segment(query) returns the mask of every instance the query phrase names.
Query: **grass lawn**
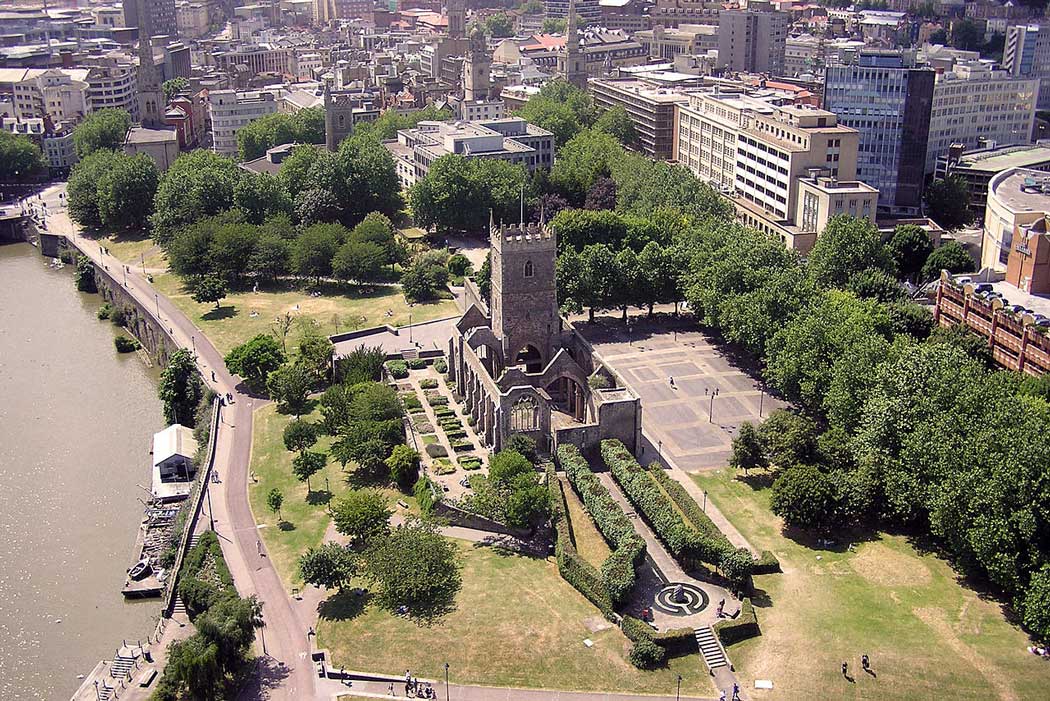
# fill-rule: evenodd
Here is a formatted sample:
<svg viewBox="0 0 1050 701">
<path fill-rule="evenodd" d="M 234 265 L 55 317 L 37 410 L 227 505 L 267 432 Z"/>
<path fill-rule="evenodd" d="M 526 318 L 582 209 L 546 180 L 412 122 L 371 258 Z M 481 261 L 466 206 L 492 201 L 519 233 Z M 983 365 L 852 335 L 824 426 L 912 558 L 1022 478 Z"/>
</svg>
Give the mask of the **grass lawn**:
<svg viewBox="0 0 1050 701">
<path fill-rule="evenodd" d="M 275 403 L 256 410 L 254 417 L 251 469 L 258 481 L 249 482 L 250 503 L 257 522 L 265 525 L 260 531 L 271 558 L 284 584 L 289 588 L 302 585 L 297 572 L 297 557 L 310 547 L 321 544 L 330 522 L 327 507 L 326 477 L 334 498 L 352 487 L 353 471 L 344 472 L 337 462 L 330 460 L 326 468 L 311 478 L 312 491 L 308 496 L 306 483 L 298 481 L 292 473 L 292 455 L 283 445 L 283 428 L 295 418 L 277 413 Z M 280 520 L 267 506 L 267 495 L 275 487 L 281 490 L 284 497 Z M 384 487 L 391 509 L 396 510 L 396 502 L 400 499 L 413 506 L 414 498 Z M 312 450 L 327 450 L 333 438 L 324 435 Z M 313 421 L 321 420 L 321 411 L 317 410 L 304 418 Z"/>
<path fill-rule="evenodd" d="M 634 669 L 626 659 L 630 643 L 615 626 L 595 631 L 607 623 L 595 608 L 559 576 L 555 563 L 458 541 L 463 561 L 463 587 L 456 599 L 456 609 L 431 627 L 423 627 L 351 595 L 337 596 L 322 605 L 317 646 L 331 650 L 333 666 L 401 675 L 406 668 L 422 678 L 443 679 L 445 662 L 450 664 L 452 683 L 554 689 L 674 694 L 677 674 L 683 675 L 682 694 L 713 696 L 714 688 L 698 654 L 675 658 L 669 667 L 649 672 Z M 595 644 L 589 649 L 582 641 L 589 638 Z"/>
<path fill-rule="evenodd" d="M 94 239 L 107 249 L 111 255 L 124 262 L 136 266 L 141 265 L 142 257 L 145 253 L 147 267 L 161 267 L 152 264 L 157 260 L 158 251 L 152 250 L 158 245 L 147 235 L 112 234 Z"/>
<path fill-rule="evenodd" d="M 916 549 L 904 536 L 881 534 L 856 545 L 856 551 L 812 549 L 782 535 L 780 520 L 768 510 L 770 489 L 753 489 L 727 470 L 694 477 L 755 548 L 772 550 L 780 560 L 784 573 L 756 577 L 758 616 L 763 635 L 728 648 L 742 682 L 753 698 L 915 699 L 920 698 L 1012 700 L 1046 698 L 1050 669 L 1047 663 L 1026 652 L 1028 636 L 1007 621 L 999 604 L 964 585 L 945 561 Z M 775 687 L 771 693 L 752 689 L 755 678 L 773 680 Z M 876 678 L 860 670 L 860 655 L 869 654 Z M 848 660 L 853 683 L 843 679 L 839 667 Z"/>
<path fill-rule="evenodd" d="M 155 276 L 154 285 L 158 291 L 165 295 L 199 327 L 223 354 L 259 333 L 270 333 L 273 319 L 286 313 L 315 320 L 326 335 L 349 330 L 387 324 L 398 326 L 407 324 L 410 313 L 413 323 L 455 315 L 457 310 L 452 299 L 409 306 L 398 287 L 382 286 L 363 291 L 353 286 L 332 284 L 321 285 L 323 297 L 311 297 L 305 289 L 288 283 L 256 293 L 249 291 L 232 293 L 224 299 L 218 311 L 212 304 L 194 302 L 178 277 L 171 273 Z M 289 348 L 293 348 L 301 331 L 294 324 L 287 340 Z M 386 316 L 387 310 L 393 310 L 393 316 Z"/>
<path fill-rule="evenodd" d="M 570 528 L 577 551 L 582 558 L 599 570 L 611 553 L 610 548 L 585 510 L 584 506 L 569 483 L 563 480 L 562 485 L 566 500 Z"/>
</svg>

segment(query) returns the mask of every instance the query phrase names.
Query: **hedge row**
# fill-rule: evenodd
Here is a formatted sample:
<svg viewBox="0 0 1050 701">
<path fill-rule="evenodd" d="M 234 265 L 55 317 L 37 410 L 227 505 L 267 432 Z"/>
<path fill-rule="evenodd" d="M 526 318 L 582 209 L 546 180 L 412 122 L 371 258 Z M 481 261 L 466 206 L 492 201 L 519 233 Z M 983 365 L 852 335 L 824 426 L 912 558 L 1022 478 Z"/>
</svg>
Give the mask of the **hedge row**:
<svg viewBox="0 0 1050 701">
<path fill-rule="evenodd" d="M 561 483 L 554 474 L 553 465 L 548 465 L 546 469 L 548 487 L 551 491 L 552 519 L 556 532 L 555 551 L 556 559 L 560 575 L 601 611 L 606 618 L 612 619 L 615 615 L 614 607 L 600 575 L 596 569 L 580 557 L 572 541 L 568 528 L 567 507 Z"/>
<path fill-rule="evenodd" d="M 672 629 L 661 633 L 656 631 L 644 621 L 632 616 L 624 616 L 620 624 L 621 630 L 627 638 L 633 642 L 637 642 L 644 638 L 650 639 L 671 655 L 692 654 L 698 651 L 694 628 L 684 628 Z"/>
<path fill-rule="evenodd" d="M 443 494 L 440 487 L 434 482 L 424 475 L 421 475 L 414 486 L 413 491 L 419 505 L 422 513 L 428 515 L 432 514 L 435 504 L 443 499 Z"/>
<path fill-rule="evenodd" d="M 623 490 L 629 501 L 640 511 L 671 554 L 681 562 L 696 559 L 717 564 L 721 552 L 697 531 L 686 523 L 674 509 L 658 486 L 620 441 L 610 439 L 601 441 L 601 453 L 603 461 Z"/>
<path fill-rule="evenodd" d="M 713 522 L 679 482 L 670 477 L 659 465 L 655 464 L 649 467 L 649 471 L 667 494 L 701 535 L 708 539 L 710 548 L 724 552 L 732 551 L 734 547 L 722 532 Z"/>
<path fill-rule="evenodd" d="M 739 614 L 735 618 L 719 621 L 712 626 L 714 630 L 724 644 L 732 644 L 761 634 L 758 624 L 756 614 L 750 598 L 744 598 Z"/>
<path fill-rule="evenodd" d="M 770 574 L 780 572 L 781 570 L 779 561 L 771 551 L 766 550 L 762 551 L 753 568 L 753 574 Z"/>
<path fill-rule="evenodd" d="M 637 535 L 631 522 L 591 470 L 589 465 L 576 446 L 564 445 L 558 448 L 558 459 L 570 483 L 579 495 L 586 510 L 603 536 L 613 547 L 613 552 L 602 565 L 601 574 L 610 597 L 618 606 L 627 598 L 636 580 L 636 569 L 644 557 L 645 551 L 644 541 Z"/>
</svg>

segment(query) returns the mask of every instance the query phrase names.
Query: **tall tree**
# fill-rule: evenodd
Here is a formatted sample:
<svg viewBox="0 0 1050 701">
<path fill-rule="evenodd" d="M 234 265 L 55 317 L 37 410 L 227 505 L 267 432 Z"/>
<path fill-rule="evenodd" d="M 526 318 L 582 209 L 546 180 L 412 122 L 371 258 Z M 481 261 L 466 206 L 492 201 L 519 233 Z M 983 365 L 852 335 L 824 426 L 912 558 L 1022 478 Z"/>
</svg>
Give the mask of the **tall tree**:
<svg viewBox="0 0 1050 701">
<path fill-rule="evenodd" d="M 39 147 L 27 137 L 13 134 L 4 130 L 0 135 L 0 182 L 24 182 L 32 180 L 45 173 L 48 166 Z"/>
<path fill-rule="evenodd" d="M 253 390 L 258 391 L 265 389 L 265 382 L 268 374 L 282 365 L 285 361 L 285 355 L 281 348 L 273 337 L 266 334 L 260 334 L 233 349 L 225 356 L 225 362 L 230 372 L 240 375 Z"/>
<path fill-rule="evenodd" d="M 923 198 L 930 217 L 939 224 L 949 230 L 955 229 L 969 224 L 973 218 L 969 208 L 969 193 L 965 183 L 958 176 L 950 176 L 944 179 L 936 180 L 926 187 Z"/>
<path fill-rule="evenodd" d="M 811 279 L 818 285 L 828 287 L 843 287 L 853 274 L 872 268 L 893 273 L 892 259 L 874 224 L 868 220 L 844 215 L 840 215 L 832 218 L 818 237 L 808 257 L 808 268 Z"/>
<path fill-rule="evenodd" d="M 929 235 L 920 227 L 908 224 L 897 226 L 887 245 L 899 275 L 908 280 L 914 280 L 922 269 L 933 248 Z"/>
<path fill-rule="evenodd" d="M 103 149 L 115 151 L 122 149 L 127 133 L 131 127 L 131 117 L 125 110 L 108 108 L 91 112 L 74 128 L 73 135 L 74 147 L 79 159 L 83 159 L 96 151 Z"/>
<path fill-rule="evenodd" d="M 169 242 L 178 230 L 201 219 L 218 214 L 230 208 L 234 203 L 234 189 L 245 173 L 232 160 L 207 150 L 198 150 L 180 156 L 164 174 L 157 189 L 151 221 L 154 239 L 163 245 Z"/>
<path fill-rule="evenodd" d="M 196 409 L 203 395 L 204 389 L 193 356 L 186 349 L 178 349 L 169 356 L 168 363 L 162 372 L 159 387 L 159 397 L 164 405 L 164 419 L 167 424 L 181 424 L 189 427 L 193 426 Z"/>
</svg>

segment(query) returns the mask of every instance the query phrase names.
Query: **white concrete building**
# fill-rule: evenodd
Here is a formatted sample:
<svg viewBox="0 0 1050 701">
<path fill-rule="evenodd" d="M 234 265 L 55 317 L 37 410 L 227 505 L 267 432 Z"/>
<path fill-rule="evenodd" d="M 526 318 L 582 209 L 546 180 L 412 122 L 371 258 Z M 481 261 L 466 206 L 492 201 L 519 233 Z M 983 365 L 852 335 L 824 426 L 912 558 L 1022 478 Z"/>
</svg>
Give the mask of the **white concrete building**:
<svg viewBox="0 0 1050 701">
<path fill-rule="evenodd" d="M 260 117 L 277 111 L 277 100 L 272 92 L 220 90 L 211 92 L 208 97 L 213 139 L 213 149 L 218 153 L 229 156 L 237 156 L 237 133 L 243 126 Z"/>
<path fill-rule="evenodd" d="M 88 83 L 84 81 L 89 71 L 81 69 L 74 70 L 48 69 L 46 70 L 28 70 L 24 79 L 13 86 L 14 115 L 23 120 L 32 118 L 48 116 L 54 124 L 63 121 L 76 121 L 83 117 L 88 111 L 87 97 Z"/>
<path fill-rule="evenodd" d="M 1031 142 L 1040 82 L 1038 78 L 1012 75 L 1004 71 L 992 69 L 992 62 L 982 61 L 957 62 L 952 71 L 937 74 L 934 88 L 925 169 L 926 174 L 935 171 L 938 156 L 946 155 L 952 143 L 960 143 L 968 150 L 989 146 L 1025 144 Z"/>
<path fill-rule="evenodd" d="M 515 116 L 502 119 L 468 122 L 462 121 L 440 122 L 428 121 L 420 122 L 415 128 L 399 131 L 397 140 L 383 143 L 395 158 L 399 180 L 404 187 L 409 187 L 426 175 L 432 162 L 445 155 L 454 153 L 473 158 L 496 158 L 525 166 L 530 172 L 538 168 L 550 168 L 554 160 L 554 139 L 552 133 Z"/>
<path fill-rule="evenodd" d="M 87 96 L 88 112 L 108 108 L 114 108 L 127 110 L 135 122 L 139 119 L 139 103 L 137 87 L 137 66 L 130 64 L 119 64 L 115 61 L 110 61 L 103 65 L 94 66 L 89 69 L 85 80 L 88 85 Z"/>
</svg>

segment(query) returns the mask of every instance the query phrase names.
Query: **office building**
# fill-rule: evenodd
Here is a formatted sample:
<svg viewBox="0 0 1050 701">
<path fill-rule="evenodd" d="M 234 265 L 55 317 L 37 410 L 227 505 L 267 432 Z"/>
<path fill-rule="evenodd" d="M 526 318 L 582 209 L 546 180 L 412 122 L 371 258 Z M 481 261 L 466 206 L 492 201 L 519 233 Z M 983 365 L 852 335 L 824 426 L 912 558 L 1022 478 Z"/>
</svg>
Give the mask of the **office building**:
<svg viewBox="0 0 1050 701">
<path fill-rule="evenodd" d="M 718 19 L 718 65 L 734 72 L 763 73 L 771 75 L 780 75 L 784 74 L 785 45 L 789 20 L 788 14 L 770 10 L 768 3 L 748 2 L 747 9 L 721 10 Z"/>
<path fill-rule="evenodd" d="M 894 214 L 916 214 L 921 207 L 935 78 L 933 69 L 912 67 L 902 53 L 861 52 L 854 63 L 830 65 L 826 68 L 823 107 L 837 115 L 840 123 L 860 132 L 860 140 L 857 158 L 857 178 L 880 191 L 879 208 Z"/>
<path fill-rule="evenodd" d="M 502 119 L 470 122 L 420 122 L 415 128 L 398 131 L 398 140 L 384 143 L 395 159 L 399 181 L 405 187 L 409 187 L 427 174 L 432 163 L 444 155 L 455 153 L 471 158 L 494 158 L 525 166 L 530 171 L 540 168 L 550 168 L 554 159 L 554 140 L 553 133 L 528 123 L 517 116 Z"/>
<path fill-rule="evenodd" d="M 635 128 L 639 149 L 648 156 L 663 160 L 672 160 L 675 156 L 675 105 L 688 103 L 688 96 L 681 92 L 655 86 L 645 81 L 633 78 L 593 79 L 590 84 L 590 89 L 596 108 L 607 109 L 618 106 L 624 107 Z"/>
<path fill-rule="evenodd" d="M 119 63 L 113 58 L 102 59 L 98 65 L 89 68 L 85 80 L 88 85 L 87 93 L 88 111 L 95 111 L 108 108 L 122 109 L 128 111 L 134 121 L 139 120 L 139 99 L 137 87 L 137 67 L 131 64 Z"/>
<path fill-rule="evenodd" d="M 85 79 L 89 71 L 81 69 L 66 70 L 58 69 L 29 69 L 24 79 L 13 84 L 12 98 L 14 109 L 14 116 L 21 120 L 46 117 L 54 124 L 66 121 L 77 121 L 87 113 L 88 109 L 87 97 L 88 85 Z"/>
<path fill-rule="evenodd" d="M 1026 226 L 1050 214 L 1050 176 L 1046 172 L 1021 168 L 1012 168 L 996 174 L 989 182 L 986 207 L 984 217 L 981 268 L 1005 273 L 1010 253 L 1015 244 L 1014 237 L 1018 227 Z"/>
<path fill-rule="evenodd" d="M 1004 146 L 1028 143 L 1031 139 L 1035 116 L 1039 79 L 1020 76 L 1014 76 L 1004 71 L 994 70 L 989 62 L 981 61 L 956 62 L 952 70 L 938 73 L 935 81 L 925 166 L 925 173 L 932 173 L 935 169 L 938 157 L 947 154 L 952 144 L 960 144 L 968 150 L 984 146 Z"/>
<path fill-rule="evenodd" d="M 673 60 L 675 56 L 682 55 L 693 56 L 705 54 L 709 51 L 718 49 L 718 27 L 714 25 L 694 25 L 682 24 L 675 28 L 666 29 L 659 24 L 651 30 L 637 31 L 633 37 L 644 47 L 651 58 Z"/>
<path fill-rule="evenodd" d="M 717 26 L 722 3 L 708 0 L 657 0 L 650 10 L 651 23 L 653 27 L 660 25 L 666 28 L 674 28 L 684 24 L 708 24 Z"/>
<path fill-rule="evenodd" d="M 737 92 L 729 93 L 715 91 L 690 93 L 687 105 L 678 105 L 678 161 L 707 183 L 719 189 L 733 201 L 741 222 L 781 238 L 787 246 L 807 251 L 830 217 L 843 213 L 874 220 L 878 195 L 877 190 L 856 179 L 858 132 L 837 123 L 836 114 L 806 105 L 777 104 L 785 100 L 768 96 L 761 98 Z"/>
<path fill-rule="evenodd" d="M 178 25 L 176 13 L 175 0 L 145 0 L 145 18 L 140 18 L 140 4 L 143 0 L 123 0 L 125 26 L 142 28 L 142 23 L 148 23 L 147 30 L 151 36 L 163 35 L 175 39 L 178 35 Z"/>
<path fill-rule="evenodd" d="M 1002 65 L 1004 69 L 1013 75 L 1040 79 L 1040 85 L 1037 109 L 1042 110 L 1050 109 L 1050 26 L 1033 25 L 1011 25 L 1007 29 Z"/>
<path fill-rule="evenodd" d="M 544 4 L 547 18 L 562 19 L 568 19 L 570 5 L 574 4 L 579 28 L 600 24 L 602 11 L 598 0 L 544 0 Z"/>
<path fill-rule="evenodd" d="M 236 156 L 238 152 L 237 135 L 238 130 L 257 118 L 277 111 L 277 100 L 272 92 L 240 92 L 232 90 L 219 90 L 210 92 L 208 97 L 213 139 L 213 149 L 221 155 Z"/>
</svg>

